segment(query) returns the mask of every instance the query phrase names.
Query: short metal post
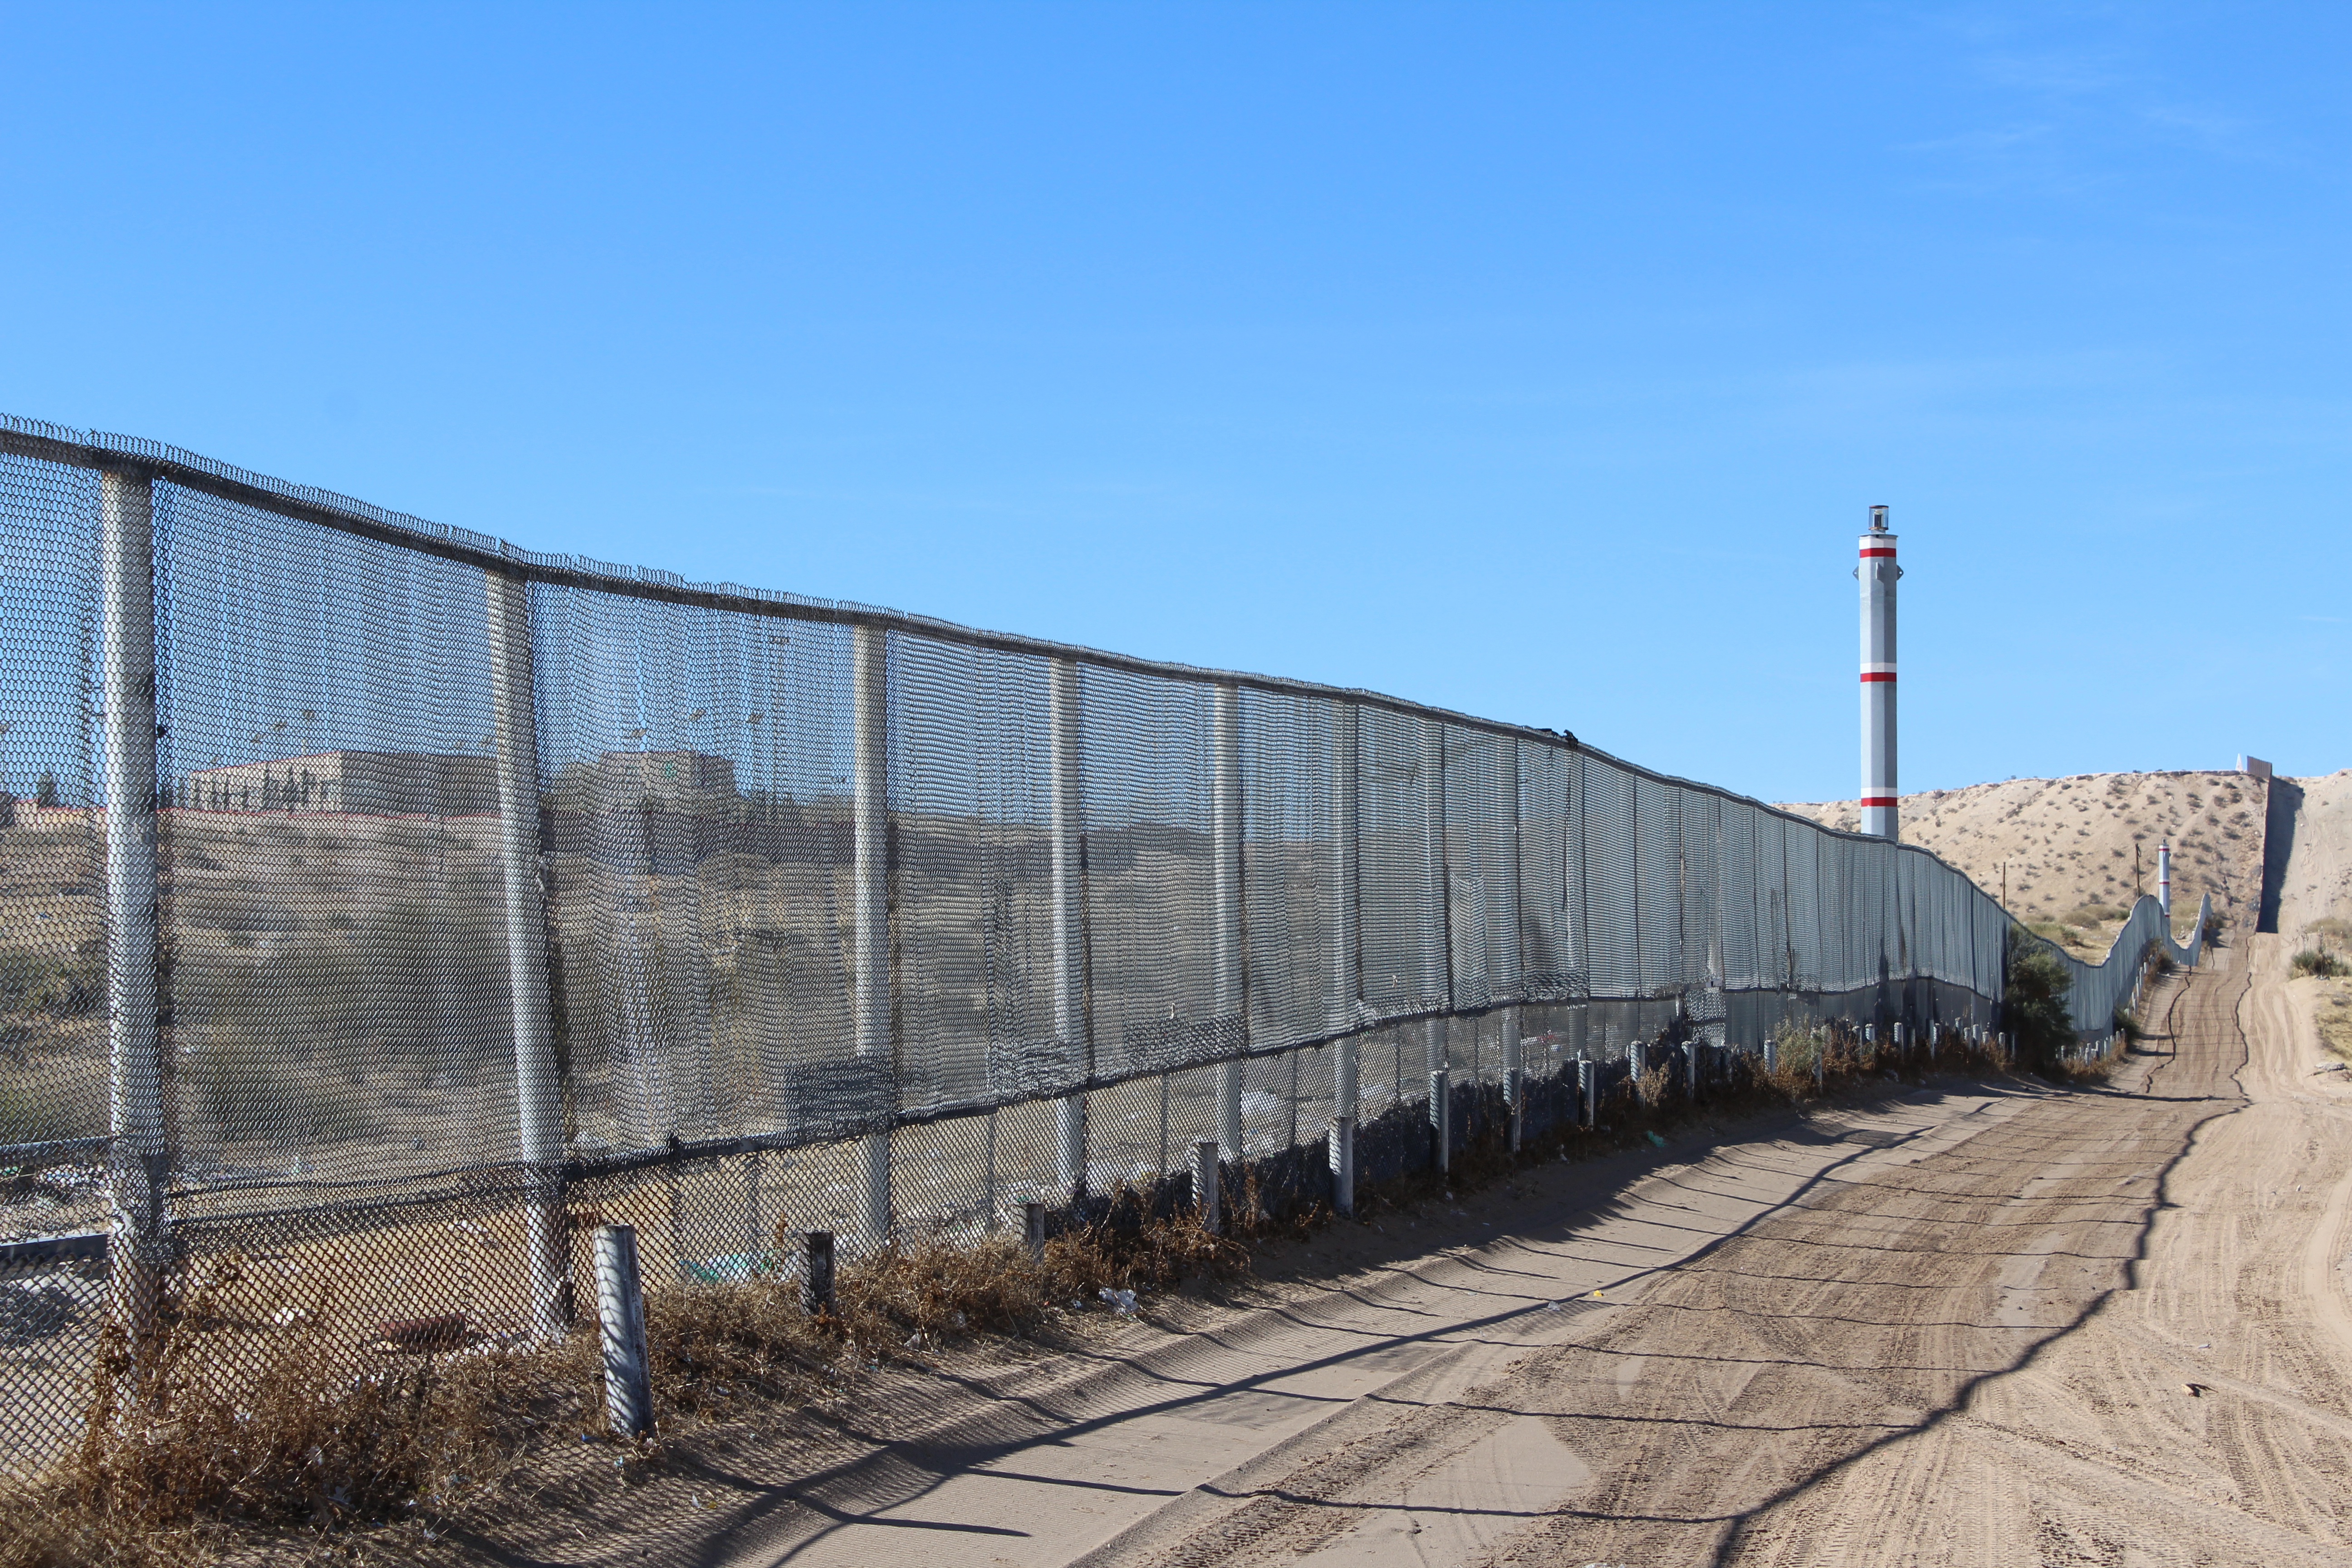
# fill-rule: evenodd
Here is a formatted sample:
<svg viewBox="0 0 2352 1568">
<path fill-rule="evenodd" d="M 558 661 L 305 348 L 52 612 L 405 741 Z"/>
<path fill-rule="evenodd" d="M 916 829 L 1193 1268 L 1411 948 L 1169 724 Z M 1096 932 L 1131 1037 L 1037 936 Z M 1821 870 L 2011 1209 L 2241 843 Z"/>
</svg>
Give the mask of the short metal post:
<svg viewBox="0 0 2352 1568">
<path fill-rule="evenodd" d="M 880 627 L 858 624 L 852 630 L 853 742 L 855 1033 L 858 1056 L 894 1069 L 887 871 L 887 633 Z M 887 1129 L 869 1131 L 864 1141 L 863 1240 L 869 1248 L 887 1244 L 891 1229 L 890 1133 Z M 897 1095 L 893 1071 L 892 1107 L 895 1113 Z"/>
<path fill-rule="evenodd" d="M 1332 1179 L 1334 1212 L 1342 1216 L 1351 1216 L 1354 1211 L 1355 1135 L 1356 1120 L 1351 1114 L 1333 1117 L 1328 1132 L 1328 1161 Z"/>
<path fill-rule="evenodd" d="M 1046 1205 L 1041 1201 L 1031 1200 L 1024 1204 L 1024 1245 L 1033 1262 L 1042 1263 L 1046 1237 Z"/>
<path fill-rule="evenodd" d="M 1247 1034 L 1244 927 L 1241 773 L 1237 689 L 1220 683 L 1212 687 L 1213 963 L 1213 1005 L 1222 1051 L 1235 1051 L 1246 1043 Z M 1219 1142 L 1238 1162 L 1246 1152 L 1243 1117 L 1244 1064 L 1235 1058 L 1219 1064 L 1216 1075 Z"/>
<path fill-rule="evenodd" d="M 1197 1214 L 1203 1229 L 1214 1234 L 1221 1230 L 1219 1143 L 1213 1139 L 1202 1139 L 1194 1143 L 1192 1173 Z"/>
<path fill-rule="evenodd" d="M 142 473 L 102 471 L 100 475 L 102 676 L 110 1131 L 108 1167 L 112 1233 L 109 1248 L 110 1307 L 116 1321 L 138 1344 L 155 1328 L 163 1279 L 172 1259 L 165 1202 L 170 1173 L 163 1110 L 165 1065 L 158 987 L 157 809 L 159 778 L 151 479 Z"/>
<path fill-rule="evenodd" d="M 811 1316 L 833 1310 L 835 1300 L 835 1237 L 830 1231 L 811 1231 L 804 1234 L 802 1278 L 802 1301 L 804 1311 Z"/>
<path fill-rule="evenodd" d="M 594 1240 L 595 1274 L 603 1355 L 605 1405 L 611 1429 L 618 1436 L 641 1438 L 654 1429 L 643 1295 L 635 1228 L 625 1225 L 604 1225 L 597 1228 Z"/>
<path fill-rule="evenodd" d="M 1761 1052 L 1764 1070 L 1768 1077 L 1777 1074 L 1777 1044 L 1775 1039 L 1768 1037 L 1762 1043 Z"/>
<path fill-rule="evenodd" d="M 1055 658 L 1048 666 L 1054 1012 L 1055 1040 L 1066 1055 L 1063 1069 L 1091 1081 L 1092 1068 L 1084 970 L 1080 796 L 1081 762 L 1077 668 L 1073 660 Z M 1087 1196 L 1087 1101 L 1084 1089 L 1056 1102 L 1057 1181 L 1067 1200 L 1076 1205 Z"/>
<path fill-rule="evenodd" d="M 1591 1058 L 1579 1058 L 1577 1063 L 1577 1081 L 1581 1123 L 1588 1128 L 1597 1126 L 1598 1064 Z"/>
<path fill-rule="evenodd" d="M 492 569 L 485 574 L 503 889 L 519 1158 L 531 1185 L 525 1210 L 525 1267 L 531 1335 L 543 1342 L 567 1334 L 573 1320 L 571 1231 L 562 1195 L 564 1142 L 560 1068 L 553 1034 L 541 860 L 538 746 L 536 741 L 532 639 L 526 580 Z"/>
<path fill-rule="evenodd" d="M 1442 1174 L 1450 1171 L 1450 1074 L 1446 1068 L 1441 1068 L 1429 1073 L 1430 1108 L 1429 1113 L 1433 1166 Z"/>
<path fill-rule="evenodd" d="M 1519 1007 L 1513 1005 L 1503 1009 L 1501 1023 L 1503 1088 L 1508 1120 L 1508 1148 L 1515 1153 L 1520 1149 L 1523 1116 L 1524 1065 Z"/>
<path fill-rule="evenodd" d="M 1634 1100 L 1638 1104 L 1643 1102 L 1643 1092 L 1642 1079 L 1647 1069 L 1647 1042 L 1636 1040 L 1629 1043 L 1627 1050 L 1628 1069 Z"/>
<path fill-rule="evenodd" d="M 1898 1068 L 1908 1066 L 1908 1043 L 1907 1033 L 1905 1024 L 1898 1021 L 1893 1025 L 1893 1040 Z"/>
</svg>

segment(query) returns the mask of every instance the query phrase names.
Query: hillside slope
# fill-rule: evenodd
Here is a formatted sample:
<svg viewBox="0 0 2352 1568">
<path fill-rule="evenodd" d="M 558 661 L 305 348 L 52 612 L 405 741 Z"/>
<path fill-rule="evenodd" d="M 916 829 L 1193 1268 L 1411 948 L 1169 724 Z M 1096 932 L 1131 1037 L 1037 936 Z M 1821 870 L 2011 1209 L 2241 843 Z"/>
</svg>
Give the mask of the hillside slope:
<svg viewBox="0 0 2352 1568">
<path fill-rule="evenodd" d="M 2004 891 L 2011 911 L 2089 958 L 2100 954 L 2138 893 L 2157 891 L 2156 849 L 2165 840 L 2173 846 L 2173 904 L 2176 927 L 2185 935 L 2202 895 L 2208 892 L 2236 930 L 2251 930 L 2262 893 L 2265 781 L 2239 773 L 2216 771 L 2073 775 L 2055 779 L 2022 779 L 1904 795 L 1899 808 L 1903 840 L 1931 849 L 1998 897 Z M 1854 802 L 1792 803 L 1784 808 L 1848 831 L 1859 826 Z"/>
</svg>

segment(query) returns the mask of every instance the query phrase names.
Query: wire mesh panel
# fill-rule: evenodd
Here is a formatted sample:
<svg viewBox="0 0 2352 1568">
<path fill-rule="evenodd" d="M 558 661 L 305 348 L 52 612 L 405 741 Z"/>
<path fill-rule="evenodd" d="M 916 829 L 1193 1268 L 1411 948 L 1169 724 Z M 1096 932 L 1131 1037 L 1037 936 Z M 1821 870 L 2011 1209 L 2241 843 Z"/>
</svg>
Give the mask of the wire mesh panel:
<svg viewBox="0 0 2352 1568">
<path fill-rule="evenodd" d="M 110 1128 L 105 864 L 98 808 L 102 795 L 93 727 L 100 635 L 96 474 L 0 455 L 0 1433 L 23 1462 L 40 1463 L 58 1454 L 76 1433 L 106 1295 L 104 1138 Z"/>
<path fill-rule="evenodd" d="M 1490 1129 L 1513 1065 L 1538 1087 L 1660 1038 L 1753 1045 L 1781 1017 L 1990 1018 L 2013 931 L 1999 906 L 1938 859 L 1643 771 L 1559 736 L 1300 683 L 1192 669 L 513 548 L 155 446 L 0 420 L 0 1443 L 16 1466 L 44 1464 L 77 1432 L 100 1324 L 152 1310 L 160 1268 L 186 1282 L 249 1259 L 214 1352 L 257 1365 L 253 1324 L 305 1312 L 347 1343 L 400 1352 L 560 1334 L 588 1284 L 574 1235 L 606 1218 L 637 1225 L 650 1270 L 688 1284 L 790 1273 L 801 1231 L 839 1231 L 852 1247 L 988 1235 L 1033 1202 L 1095 1205 L 1124 1184 L 1172 1204 L 1201 1139 L 1292 1202 L 1328 1191 L 1319 1152 L 1349 1059 L 1370 1173 L 1425 1163 L 1432 1073 L 1447 1071 L 1466 1137 Z M 2095 1035 L 2135 995 L 2145 952 L 2192 960 L 2143 900 L 2105 965 L 2067 964 L 2077 1024 Z"/>
<path fill-rule="evenodd" d="M 1158 1070 L 1229 1055 L 1244 1045 L 1242 1019 L 1219 1013 L 1213 971 L 1216 905 L 1211 830 L 1210 691 L 1205 685 L 1176 682 L 1083 665 L 1079 676 L 1085 791 L 1086 925 L 1094 1026 L 1100 1071 L 1109 1076 Z"/>
<path fill-rule="evenodd" d="M 169 953 L 178 1181 L 209 1190 L 376 1178 L 513 1159 L 512 1073 L 501 1069 L 509 1012 L 491 737 L 487 589 L 481 571 L 167 484 L 155 486 L 160 759 L 171 802 L 159 825 L 159 879 Z"/>
<path fill-rule="evenodd" d="M 1330 758 L 1333 728 L 1330 703 L 1293 694 L 1243 692 L 1240 706 L 1243 778 L 1243 863 L 1250 1042 L 1261 1047 L 1317 1038 L 1330 1031 L 1335 964 L 1333 920 L 1335 837 Z"/>
</svg>

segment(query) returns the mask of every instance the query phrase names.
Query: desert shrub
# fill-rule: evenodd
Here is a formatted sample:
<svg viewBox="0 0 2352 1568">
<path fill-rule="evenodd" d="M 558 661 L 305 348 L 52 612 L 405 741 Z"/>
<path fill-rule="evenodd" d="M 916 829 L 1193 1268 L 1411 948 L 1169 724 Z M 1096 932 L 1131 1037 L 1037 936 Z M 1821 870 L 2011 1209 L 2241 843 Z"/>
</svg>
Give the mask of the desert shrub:
<svg viewBox="0 0 2352 1568">
<path fill-rule="evenodd" d="M 2130 911 L 2118 906 L 2089 901 L 2058 917 L 2062 923 L 2087 928 L 2105 922 L 2121 921 L 2128 918 Z"/>
<path fill-rule="evenodd" d="M 2115 1007 L 2112 1020 L 2115 1030 L 2123 1037 L 2126 1044 L 2135 1044 L 2147 1037 L 2145 1027 L 2136 1014 L 2126 1005 L 2119 1003 Z"/>
<path fill-rule="evenodd" d="M 2344 960 L 2323 949 L 2305 949 L 2295 953 L 2291 961 L 2291 973 L 2297 976 L 2337 977 L 2352 972 Z"/>
<path fill-rule="evenodd" d="M 2005 1029 L 2014 1036 L 2020 1065 L 2043 1074 L 2056 1070 L 2065 1049 L 2074 1042 L 2075 1029 L 2066 1000 L 2072 979 L 2061 958 L 2023 933 L 2012 930 L 2007 960 L 2002 1012 Z"/>
</svg>

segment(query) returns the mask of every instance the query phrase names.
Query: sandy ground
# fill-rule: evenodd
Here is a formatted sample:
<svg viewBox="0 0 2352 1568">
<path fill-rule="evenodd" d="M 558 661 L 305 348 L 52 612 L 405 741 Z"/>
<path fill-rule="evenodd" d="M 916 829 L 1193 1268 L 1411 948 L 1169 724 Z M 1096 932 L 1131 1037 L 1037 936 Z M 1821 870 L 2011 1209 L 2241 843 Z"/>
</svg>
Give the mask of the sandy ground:
<svg viewBox="0 0 2352 1568">
<path fill-rule="evenodd" d="M 2168 838 L 2173 846 L 2175 920 L 2184 932 L 2205 892 L 2244 930 L 2252 930 L 2260 899 L 2265 800 L 2263 782 L 2231 772 L 2165 772 L 2011 780 L 1900 797 L 1902 838 L 1932 850 L 1998 897 L 2006 880 L 2009 908 L 2027 921 L 2050 921 L 2090 904 L 2127 910 L 2139 890 L 2157 892 L 2156 847 Z M 1855 805 L 1850 802 L 1793 803 L 1783 808 L 1851 830 L 1859 823 Z M 2084 921 L 2086 956 L 2104 952 L 2118 921 Z"/>
<path fill-rule="evenodd" d="M 2292 780 L 2302 791 L 2292 853 L 2280 888 L 2279 932 L 2290 939 L 2305 938 L 2319 921 L 2352 921 L 2352 769 L 2329 774 Z M 2337 951 L 2344 951 L 2345 942 L 2336 942 Z"/>
<path fill-rule="evenodd" d="M 1289 1565 L 1482 1564 L 2311 1564 L 2352 1563 L 2352 1073 L 2328 1072 L 2312 1026 L 2318 983 L 2287 980 L 2297 925 L 2337 909 L 2347 881 L 2327 781 L 2309 781 L 2279 936 L 2238 936 L 2201 971 L 2163 982 L 2147 1009 L 2155 1035 L 2105 1088 L 2063 1094 L 2013 1082 L 1894 1087 L 1874 1105 L 1704 1131 L 1662 1151 L 1541 1170 L 1455 1205 L 1324 1232 L 1233 1300 L 1147 1301 L 1144 1321 L 1106 1325 L 1088 1351 L 1048 1355 L 1005 1346 L 926 1372 L 885 1370 L 846 1408 L 691 1442 L 661 1472 L 633 1479 L 583 1450 L 563 1501 L 521 1512 L 490 1539 L 445 1541 L 450 1557 L 515 1563 Z"/>
<path fill-rule="evenodd" d="M 700 1453 L 640 1486 L 614 1485 L 460 1549 L 508 1563 L 1098 1564 L 1745 1563 L 2339 1563 L 2352 1560 L 2352 1324 L 2344 1295 L 2352 1190 L 2352 1088 L 2326 1074 L 2284 986 L 2285 939 L 2264 937 L 2223 950 L 2215 967 L 2168 982 L 2149 1010 L 2159 1033 L 2105 1090 L 2058 1094 L 2014 1085 L 1948 1084 L 1651 1155 L 1548 1171 L 1430 1215 L 1328 1232 L 1247 1301 L 1118 1328 L 1091 1353 L 886 1379 L 856 1417 Z"/>
</svg>

